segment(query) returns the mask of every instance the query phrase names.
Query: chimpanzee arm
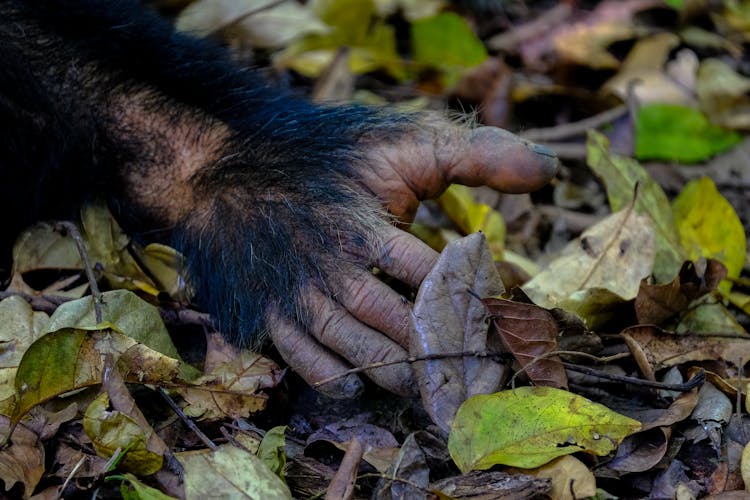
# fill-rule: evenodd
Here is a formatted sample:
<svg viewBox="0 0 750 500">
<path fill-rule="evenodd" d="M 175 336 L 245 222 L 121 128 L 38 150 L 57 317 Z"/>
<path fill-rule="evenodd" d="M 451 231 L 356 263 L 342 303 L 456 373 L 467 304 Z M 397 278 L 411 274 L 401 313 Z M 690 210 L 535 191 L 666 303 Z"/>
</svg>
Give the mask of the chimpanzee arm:
<svg viewBox="0 0 750 500">
<path fill-rule="evenodd" d="M 106 196 L 120 223 L 133 233 L 170 242 L 186 256 L 189 274 L 203 304 L 235 342 L 253 345 L 267 329 L 285 359 L 311 381 L 343 370 L 347 361 L 356 365 L 402 359 L 410 324 L 408 304 L 368 272 L 373 265 L 416 287 L 435 261 L 435 254 L 421 242 L 391 226 L 386 211 L 400 218 L 412 215 L 419 200 L 439 194 L 452 181 L 490 185 L 508 191 L 525 191 L 541 186 L 555 172 L 554 156 L 496 128 L 462 129 L 441 120 L 382 113 L 362 107 L 317 107 L 270 87 L 254 73 L 236 66 L 223 48 L 173 32 L 171 26 L 132 0 L 0 0 L 0 122 L 9 124 L 9 133 L 0 135 L 0 203 L 16 209 L 33 205 L 35 217 L 62 217 L 92 194 Z M 367 373 L 377 383 L 397 393 L 410 394 L 414 388 L 410 366 L 404 364 Z M 327 387 L 329 394 L 352 395 L 359 391 L 359 380 L 349 376 Z"/>
</svg>

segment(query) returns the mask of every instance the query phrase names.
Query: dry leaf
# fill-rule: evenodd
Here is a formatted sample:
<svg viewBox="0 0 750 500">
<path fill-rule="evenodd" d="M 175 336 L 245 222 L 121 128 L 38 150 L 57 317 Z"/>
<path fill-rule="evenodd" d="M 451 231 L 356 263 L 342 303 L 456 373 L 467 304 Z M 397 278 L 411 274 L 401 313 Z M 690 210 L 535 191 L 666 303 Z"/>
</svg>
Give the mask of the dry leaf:
<svg viewBox="0 0 750 500">
<path fill-rule="evenodd" d="M 434 268 L 423 282 L 415 302 L 414 313 L 415 326 L 410 343 L 410 355 L 415 356 L 483 352 L 488 351 L 487 338 L 486 308 L 476 296 L 483 297 L 499 295 L 504 289 L 491 257 L 490 251 L 482 234 L 476 233 L 447 245 Z M 458 408 L 467 398 L 477 394 L 491 393 L 497 389 L 504 374 L 504 366 L 488 358 L 468 355 L 450 357 L 414 363 L 424 407 L 435 423 L 447 432 Z"/>
</svg>

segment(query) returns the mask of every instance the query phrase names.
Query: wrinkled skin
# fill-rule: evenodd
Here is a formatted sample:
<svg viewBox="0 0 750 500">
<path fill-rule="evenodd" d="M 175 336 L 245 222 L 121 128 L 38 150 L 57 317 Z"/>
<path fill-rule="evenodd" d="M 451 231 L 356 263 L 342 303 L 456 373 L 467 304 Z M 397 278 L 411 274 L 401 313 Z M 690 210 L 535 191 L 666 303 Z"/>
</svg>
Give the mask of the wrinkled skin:
<svg viewBox="0 0 750 500">
<path fill-rule="evenodd" d="M 392 111 L 350 106 L 318 106 L 269 85 L 259 74 L 237 65 L 227 48 L 175 32 L 172 26 L 135 0 L 0 0 L 0 122 L 7 125 L 0 137 L 0 212 L 14 215 L 0 234 L 0 253 L 11 246 L 10 238 L 33 221 L 71 217 L 92 195 L 105 198 L 121 225 L 142 242 L 159 241 L 170 244 L 185 256 L 187 274 L 198 294 L 196 302 L 213 316 L 227 339 L 238 345 L 258 347 L 267 330 L 286 361 L 310 383 L 341 373 L 349 367 L 405 359 L 411 323 L 409 303 L 370 273 L 374 267 L 416 288 L 435 262 L 436 252 L 390 223 L 386 209 L 398 223 L 411 219 L 420 200 L 439 195 L 451 182 L 491 186 L 503 191 L 520 192 L 539 188 L 555 173 L 556 161 L 549 151 L 532 147 L 511 134 L 492 128 L 465 129 L 440 118 L 405 116 Z M 366 372 L 376 383 L 398 394 L 413 395 L 416 387 L 410 365 L 402 363 Z M 346 376 L 320 388 L 329 395 L 352 397 L 363 387 L 356 376 Z"/>
<path fill-rule="evenodd" d="M 556 172 L 557 160 L 549 149 L 523 141 L 511 133 L 492 127 L 470 129 L 439 120 L 432 121 L 395 144 L 366 144 L 366 166 L 361 170 L 364 187 L 380 199 L 400 221 L 411 221 L 421 200 L 437 197 L 453 182 L 472 186 L 486 185 L 507 193 L 530 192 L 546 184 Z M 372 274 L 353 267 L 342 269 L 339 289 L 331 291 L 334 298 L 315 290 L 309 290 L 307 307 L 316 312 L 306 330 L 276 315 L 270 322 L 272 340 L 285 359 L 310 384 L 344 373 L 351 365 L 362 366 L 404 359 L 408 356 L 409 335 L 412 328 L 411 303 Z M 409 233 L 385 223 L 380 229 L 381 246 L 371 265 L 415 288 L 419 286 L 438 258 L 438 253 Z M 409 364 L 401 363 L 366 372 L 376 383 L 397 394 L 411 396 L 416 395 L 417 385 Z M 362 383 L 355 374 L 336 378 L 319 388 L 333 397 L 353 397 L 361 391 Z"/>
</svg>

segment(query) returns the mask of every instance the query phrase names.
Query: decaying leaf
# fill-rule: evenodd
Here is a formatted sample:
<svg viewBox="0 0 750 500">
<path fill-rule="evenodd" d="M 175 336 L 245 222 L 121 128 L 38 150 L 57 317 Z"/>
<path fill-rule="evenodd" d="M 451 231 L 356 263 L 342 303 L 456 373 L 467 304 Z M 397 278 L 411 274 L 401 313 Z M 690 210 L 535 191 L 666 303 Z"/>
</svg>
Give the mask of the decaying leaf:
<svg viewBox="0 0 750 500">
<path fill-rule="evenodd" d="M 688 334 L 677 335 L 649 325 L 628 327 L 621 334 L 631 351 L 639 353 L 635 358 L 643 372 L 647 374 L 663 368 L 689 362 L 720 359 L 732 362 L 750 359 L 750 336 L 742 338 Z"/>
<path fill-rule="evenodd" d="M 24 425 L 19 425 L 14 428 L 11 442 L 0 450 L 0 480 L 4 483 L 6 491 L 11 490 L 18 482 L 22 486 L 23 498 L 29 498 L 38 484 L 45 470 L 45 449 L 37 434 Z M 0 438 L 8 437 L 11 423 L 7 417 L 0 415 Z"/>
<path fill-rule="evenodd" d="M 636 297 L 642 279 L 651 274 L 655 252 L 655 239 L 650 220 L 629 208 L 613 214 L 591 227 L 578 238 L 567 245 L 558 257 L 543 271 L 521 288 L 534 303 L 548 309 L 558 307 L 577 314 L 592 328 L 608 319 L 614 313 L 616 305 Z"/>
<path fill-rule="evenodd" d="M 277 476 L 255 455 L 240 448 L 228 444 L 220 446 L 215 450 L 207 450 L 178 453 L 174 455 L 184 468 L 185 494 L 187 498 L 261 498 L 271 500 L 292 498 L 291 493 L 285 483 Z"/>
<path fill-rule="evenodd" d="M 110 400 L 106 392 L 99 395 L 89 406 L 84 415 L 83 426 L 97 453 L 104 458 L 109 458 L 116 453 L 121 453 L 122 457 L 118 465 L 125 470 L 140 475 L 147 475 L 152 474 L 159 470 L 162 466 L 165 447 L 158 453 L 151 449 L 148 444 L 155 431 L 149 426 L 142 425 L 126 413 L 108 408 Z"/>
<path fill-rule="evenodd" d="M 242 418 L 265 408 L 268 397 L 258 391 L 262 389 L 277 386 L 284 372 L 273 361 L 249 350 L 241 350 L 234 359 L 216 366 L 211 372 L 191 381 L 190 385 L 180 387 L 175 390 L 184 398 L 188 405 L 185 409 L 187 415 L 210 420 L 228 416 L 232 418 Z"/>
<path fill-rule="evenodd" d="M 663 190 L 636 160 L 611 153 L 608 139 L 603 135 L 591 130 L 588 135 L 587 148 L 587 163 L 605 185 L 610 206 L 613 212 L 623 209 L 631 203 L 637 186 L 638 193 L 634 203 L 636 212 L 648 216 L 654 227 L 657 249 L 654 262 L 653 274 L 660 283 L 672 280 L 685 259 L 686 255 L 680 243 L 680 238 L 669 200 Z"/>
<path fill-rule="evenodd" d="M 545 387 L 522 387 L 494 394 L 474 396 L 462 405 L 453 422 L 448 445 L 451 456 L 461 471 L 489 468 L 498 464 L 527 468 L 537 467 L 549 462 L 554 458 L 582 451 L 599 455 L 606 455 L 615 449 L 625 436 L 638 431 L 641 426 L 639 422 L 614 412 L 603 406 L 563 390 Z"/>
<path fill-rule="evenodd" d="M 486 309 L 478 297 L 499 296 L 504 290 L 483 235 L 479 232 L 447 245 L 437 263 L 421 285 L 414 307 L 414 319 L 415 327 L 410 340 L 410 355 L 415 356 L 484 352 L 488 350 L 487 337 Z M 414 363 L 414 368 L 417 374 L 423 403 L 434 422 L 447 432 L 454 415 L 461 403 L 473 395 L 493 392 L 497 389 L 504 373 L 504 366 L 486 357 L 478 357 L 468 354 Z"/>
<path fill-rule="evenodd" d="M 494 328 L 499 334 L 504 344 L 519 362 L 525 372 L 535 385 L 563 388 L 567 388 L 567 376 L 559 356 L 546 356 L 557 349 L 558 324 L 548 311 L 536 305 L 486 297 L 483 301 L 492 317 Z"/>
<path fill-rule="evenodd" d="M 663 322 L 686 310 L 690 302 L 716 289 L 720 282 L 726 275 L 726 268 L 718 261 L 710 259 L 699 264 L 688 262 L 684 263 L 677 277 L 669 283 L 663 284 L 649 284 L 643 281 L 635 301 L 635 310 L 638 323 L 659 325 Z"/>
</svg>

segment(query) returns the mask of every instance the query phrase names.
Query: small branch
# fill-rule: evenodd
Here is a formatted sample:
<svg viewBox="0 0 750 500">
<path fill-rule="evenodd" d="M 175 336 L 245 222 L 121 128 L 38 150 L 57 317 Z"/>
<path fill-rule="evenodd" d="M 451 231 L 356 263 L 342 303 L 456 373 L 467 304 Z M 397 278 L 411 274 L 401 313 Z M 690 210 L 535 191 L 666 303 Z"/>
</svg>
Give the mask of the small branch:
<svg viewBox="0 0 750 500">
<path fill-rule="evenodd" d="M 95 316 L 97 324 L 101 323 L 103 320 L 101 305 L 103 303 L 101 293 L 98 286 L 84 241 L 76 225 L 71 222 L 66 221 L 56 222 L 55 228 L 59 231 L 68 234 L 74 240 L 83 264 L 84 270 L 91 289 L 94 305 Z"/>
<path fill-rule="evenodd" d="M 565 362 L 563 362 L 563 366 L 569 370 L 616 382 L 620 382 L 639 386 L 671 391 L 686 392 L 705 383 L 705 371 L 701 369 L 695 376 L 686 382 L 681 384 L 674 384 L 664 383 L 633 377 L 610 374 L 605 372 L 588 367 Z"/>
<path fill-rule="evenodd" d="M 157 387 L 157 391 L 165 400 L 170 407 L 187 426 L 192 431 L 193 431 L 204 444 L 214 452 L 217 448 L 216 444 L 202 432 L 192 420 L 184 414 L 184 413 L 175 402 L 162 387 Z"/>
<path fill-rule="evenodd" d="M 554 127 L 530 129 L 520 132 L 519 135 L 525 139 L 537 142 L 546 142 L 563 140 L 578 136 L 585 135 L 588 130 L 597 128 L 612 122 L 627 114 L 629 110 L 627 105 L 620 105 L 596 115 L 574 122 L 562 124 Z"/>
<path fill-rule="evenodd" d="M 460 357 L 477 357 L 482 358 L 486 357 L 493 358 L 505 358 L 510 357 L 509 353 L 482 351 L 469 352 L 465 351 L 461 352 L 439 353 L 421 356 L 412 356 L 399 360 L 374 363 L 361 367 L 356 367 L 318 381 L 310 385 L 315 388 L 328 383 L 352 374 L 357 374 L 372 369 L 385 367 L 403 363 L 412 363 L 420 361 L 428 361 Z"/>
<path fill-rule="evenodd" d="M 55 295 L 33 295 L 9 291 L 2 291 L 0 294 L 0 300 L 13 296 L 17 296 L 27 301 L 31 305 L 34 310 L 41 311 L 51 314 L 63 303 L 73 300 L 72 298 Z"/>
</svg>

